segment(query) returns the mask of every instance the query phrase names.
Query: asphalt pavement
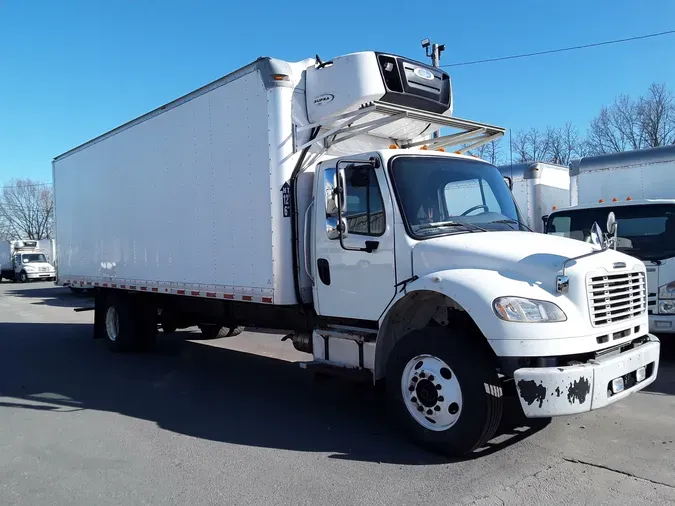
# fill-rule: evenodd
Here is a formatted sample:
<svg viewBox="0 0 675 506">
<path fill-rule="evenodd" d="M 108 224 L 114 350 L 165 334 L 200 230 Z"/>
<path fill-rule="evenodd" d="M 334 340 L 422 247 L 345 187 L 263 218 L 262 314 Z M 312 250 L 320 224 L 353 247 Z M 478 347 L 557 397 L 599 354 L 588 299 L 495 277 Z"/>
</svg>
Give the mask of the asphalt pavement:
<svg viewBox="0 0 675 506">
<path fill-rule="evenodd" d="M 515 402 L 509 406 L 497 437 L 482 451 L 466 459 L 451 461 L 416 448 L 390 427 L 383 401 L 374 388 L 336 378 L 316 378 L 296 364 L 309 357 L 280 342 L 282 334 L 247 331 L 237 337 L 203 342 L 198 332 L 187 330 L 162 338 L 155 354 L 120 355 L 109 353 L 104 342 L 92 339 L 93 312 L 74 312 L 72 308 L 90 305 L 90 300 L 49 283 L 17 284 L 0 283 L 0 505 L 187 505 L 228 504 L 349 505 L 457 504 L 466 505 L 598 505 L 675 504 L 675 348 L 665 335 L 659 379 L 646 390 L 597 412 L 535 424 L 523 418 Z"/>
</svg>

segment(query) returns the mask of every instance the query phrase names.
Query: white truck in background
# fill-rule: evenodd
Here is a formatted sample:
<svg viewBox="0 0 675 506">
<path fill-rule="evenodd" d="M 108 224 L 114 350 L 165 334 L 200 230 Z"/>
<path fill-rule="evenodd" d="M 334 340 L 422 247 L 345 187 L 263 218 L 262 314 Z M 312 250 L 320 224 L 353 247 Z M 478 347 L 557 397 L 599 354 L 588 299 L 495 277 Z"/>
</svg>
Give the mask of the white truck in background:
<svg viewBox="0 0 675 506">
<path fill-rule="evenodd" d="M 385 385 L 393 415 L 418 443 L 451 456 L 468 453 L 491 439 L 501 420 L 503 383 L 513 382 L 527 417 L 567 415 L 601 408 L 649 385 L 657 376 L 660 342 L 648 333 L 644 264 L 610 248 L 596 232 L 593 244 L 528 232 L 520 222 L 515 202 L 497 167 L 472 157 L 442 151 L 443 146 L 464 152 L 503 135 L 505 129 L 453 117 L 451 80 L 444 71 L 400 56 L 375 52 L 358 52 L 323 62 L 317 58 L 292 63 L 266 57 L 55 158 L 53 166 L 59 283 L 95 289 L 94 336 L 105 339 L 113 351 L 129 351 L 154 345 L 159 324 L 170 330 L 198 325 L 207 338 L 225 334 L 242 325 L 287 330 L 294 347 L 314 356 L 304 367 L 359 372 Z M 592 302 L 610 284 L 632 283 L 635 312 L 609 322 Z M 451 129 L 447 135 L 430 138 L 441 126 Z"/>
<path fill-rule="evenodd" d="M 498 167 L 501 173 L 511 190 L 524 222 L 535 232 L 544 232 L 544 217 L 557 208 L 569 206 L 570 198 L 570 181 L 569 168 L 561 165 L 537 161 L 514 164 L 507 164 Z"/>
<path fill-rule="evenodd" d="M 12 281 L 28 282 L 37 280 L 52 281 L 56 280 L 56 271 L 51 262 L 54 257 L 54 241 L 50 239 L 43 240 L 12 240 L 0 242 L 0 282 L 4 279 Z"/>
<path fill-rule="evenodd" d="M 590 240 L 590 229 L 595 221 L 604 227 L 604 218 L 610 211 L 615 213 L 618 226 L 617 249 L 641 260 L 646 264 L 648 295 L 648 311 L 651 331 L 666 334 L 675 333 L 675 177 L 675 145 L 606 155 L 587 157 L 573 161 L 570 166 L 571 184 L 571 203 L 567 208 L 557 210 L 548 216 L 546 233 L 582 240 Z"/>
</svg>

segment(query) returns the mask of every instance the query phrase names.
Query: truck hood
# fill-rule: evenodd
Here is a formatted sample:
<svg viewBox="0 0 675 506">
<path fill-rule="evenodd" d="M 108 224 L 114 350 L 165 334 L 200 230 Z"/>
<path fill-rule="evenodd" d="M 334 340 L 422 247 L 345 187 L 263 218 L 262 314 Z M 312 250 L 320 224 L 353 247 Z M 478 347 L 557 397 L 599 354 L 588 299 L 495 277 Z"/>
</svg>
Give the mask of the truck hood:
<svg viewBox="0 0 675 506">
<path fill-rule="evenodd" d="M 424 240 L 415 245 L 412 253 L 414 274 L 420 277 L 436 272 L 452 269 L 461 269 L 498 271 L 501 276 L 538 285 L 550 292 L 554 291 L 555 277 L 561 270 L 566 260 L 590 253 L 595 249 L 592 245 L 581 241 L 537 233 L 513 231 L 466 233 Z M 608 250 L 603 253 L 568 263 L 568 272 L 588 270 L 622 261 L 629 267 L 642 263 L 638 260 L 613 250 Z"/>
<path fill-rule="evenodd" d="M 26 264 L 25 263 L 25 267 L 32 267 L 38 269 L 42 268 L 46 268 L 53 269 L 53 267 L 50 263 L 46 262 L 31 262 Z"/>
</svg>

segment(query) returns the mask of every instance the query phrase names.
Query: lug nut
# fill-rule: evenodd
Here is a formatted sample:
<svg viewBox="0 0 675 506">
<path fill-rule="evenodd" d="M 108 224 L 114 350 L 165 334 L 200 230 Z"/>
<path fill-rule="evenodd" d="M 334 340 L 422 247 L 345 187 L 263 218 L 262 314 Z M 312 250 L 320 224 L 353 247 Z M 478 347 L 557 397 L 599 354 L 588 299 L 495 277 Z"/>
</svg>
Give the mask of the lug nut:
<svg viewBox="0 0 675 506">
<path fill-rule="evenodd" d="M 418 379 L 417 377 L 413 377 L 412 379 L 413 383 L 415 383 L 419 380 Z"/>
<path fill-rule="evenodd" d="M 433 375 L 429 375 L 428 379 L 433 382 L 434 381 L 434 377 Z"/>
<path fill-rule="evenodd" d="M 411 402 L 416 403 L 417 403 L 417 399 L 416 397 L 412 397 L 411 400 Z"/>
<path fill-rule="evenodd" d="M 437 390 L 441 390 L 442 387 L 441 384 L 437 384 L 436 387 Z"/>
<path fill-rule="evenodd" d="M 419 376 L 421 377 L 419 378 L 425 378 L 426 376 L 424 372 L 421 372 Z"/>
<path fill-rule="evenodd" d="M 428 415 L 432 415 L 433 413 L 434 412 L 430 409 L 428 409 L 426 413 Z"/>
<path fill-rule="evenodd" d="M 409 391 L 412 392 L 415 390 L 414 386 L 412 385 L 409 386 Z"/>
<path fill-rule="evenodd" d="M 441 410 L 440 406 L 436 405 L 434 408 L 437 412 Z"/>
<path fill-rule="evenodd" d="M 421 406 L 418 406 L 418 411 L 421 412 L 425 409 Z"/>
<path fill-rule="evenodd" d="M 439 396 L 437 400 L 439 402 L 444 402 L 444 398 L 443 396 Z"/>
</svg>

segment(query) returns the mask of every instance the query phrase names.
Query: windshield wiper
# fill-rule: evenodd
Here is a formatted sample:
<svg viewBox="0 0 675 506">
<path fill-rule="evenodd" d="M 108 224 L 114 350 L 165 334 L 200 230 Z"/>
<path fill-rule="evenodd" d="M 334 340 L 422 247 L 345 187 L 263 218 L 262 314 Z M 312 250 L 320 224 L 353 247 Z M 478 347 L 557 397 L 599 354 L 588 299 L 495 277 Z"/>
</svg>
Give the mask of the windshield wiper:
<svg viewBox="0 0 675 506">
<path fill-rule="evenodd" d="M 488 222 L 487 224 L 508 224 L 510 225 L 517 224 L 527 229 L 528 231 L 533 232 L 533 230 L 528 226 L 526 224 L 514 219 L 504 219 L 500 220 L 497 220 Z M 516 228 L 512 228 L 513 230 L 517 230 Z"/>
<path fill-rule="evenodd" d="M 487 232 L 487 230 L 474 224 L 461 222 L 451 221 L 446 221 L 442 222 L 439 222 L 423 224 L 416 227 L 416 230 L 430 229 L 434 228 L 453 227 L 466 227 L 470 231 L 478 231 Z"/>
</svg>

